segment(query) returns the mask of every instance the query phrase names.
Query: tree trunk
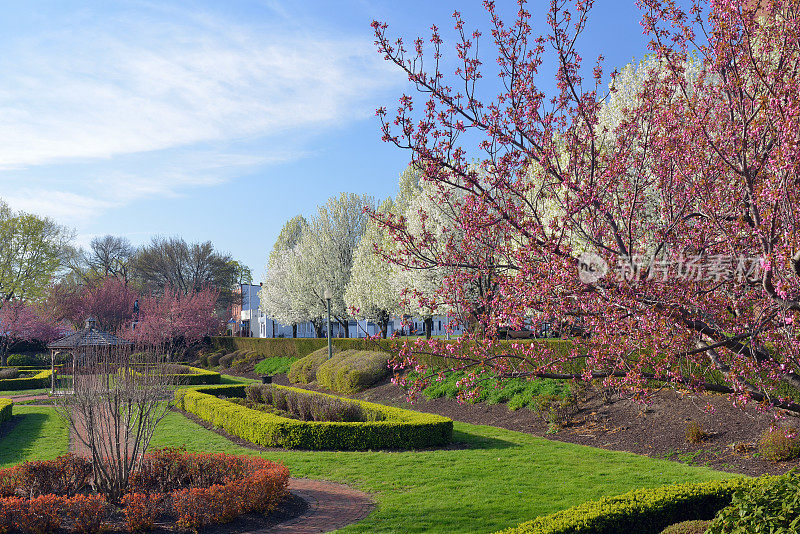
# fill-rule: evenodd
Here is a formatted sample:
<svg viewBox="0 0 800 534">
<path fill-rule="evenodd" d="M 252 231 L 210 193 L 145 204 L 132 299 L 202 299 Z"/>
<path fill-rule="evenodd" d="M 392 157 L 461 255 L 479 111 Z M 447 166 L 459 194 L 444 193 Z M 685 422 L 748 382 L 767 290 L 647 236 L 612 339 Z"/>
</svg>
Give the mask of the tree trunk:
<svg viewBox="0 0 800 534">
<path fill-rule="evenodd" d="M 292 326 L 292 336 L 293 338 L 297 338 L 297 330 L 298 328 L 296 323 L 295 322 Z"/>
<path fill-rule="evenodd" d="M 342 325 L 344 333 L 344 338 L 349 338 L 349 321 L 340 322 L 341 326 Z"/>
<path fill-rule="evenodd" d="M 313 320 L 312 321 L 312 325 L 314 326 L 316 337 L 319 338 L 325 337 L 323 334 L 323 325 L 321 320 L 317 319 Z"/>
<path fill-rule="evenodd" d="M 378 319 L 378 322 L 381 334 L 381 339 L 386 339 L 388 331 L 388 325 L 390 317 L 388 312 L 382 311 Z"/>
<path fill-rule="evenodd" d="M 427 339 L 431 339 L 433 323 L 433 318 L 429 317 L 424 319 L 424 324 L 425 338 Z"/>
</svg>

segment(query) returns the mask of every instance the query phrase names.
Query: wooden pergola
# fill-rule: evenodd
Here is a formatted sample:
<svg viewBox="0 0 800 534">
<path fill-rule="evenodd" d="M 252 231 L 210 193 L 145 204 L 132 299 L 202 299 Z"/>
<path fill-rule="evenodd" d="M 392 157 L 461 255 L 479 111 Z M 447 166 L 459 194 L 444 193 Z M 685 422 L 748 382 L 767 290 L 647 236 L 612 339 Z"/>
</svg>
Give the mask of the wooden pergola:
<svg viewBox="0 0 800 534">
<path fill-rule="evenodd" d="M 51 354 L 51 393 L 55 393 L 56 377 L 55 356 L 61 353 L 68 353 L 72 355 L 72 372 L 73 380 L 76 375 L 79 361 L 85 365 L 89 351 L 95 351 L 99 348 L 119 346 L 130 346 L 134 344 L 110 333 L 99 330 L 94 319 L 88 318 L 84 329 L 67 335 L 46 345 Z"/>
</svg>

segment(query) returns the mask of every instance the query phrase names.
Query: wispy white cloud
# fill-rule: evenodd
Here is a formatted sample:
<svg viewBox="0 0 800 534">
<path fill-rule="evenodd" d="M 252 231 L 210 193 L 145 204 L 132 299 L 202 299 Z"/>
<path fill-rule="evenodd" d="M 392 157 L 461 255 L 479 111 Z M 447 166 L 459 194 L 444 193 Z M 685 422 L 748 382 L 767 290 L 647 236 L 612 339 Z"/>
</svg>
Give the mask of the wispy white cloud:
<svg viewBox="0 0 800 534">
<path fill-rule="evenodd" d="M 63 30 L 25 36 L 0 47 L 0 155 L 0 195 L 16 208 L 45 213 L 71 222 L 147 196 L 179 194 L 182 189 L 216 184 L 234 177 L 237 170 L 302 157 L 304 147 L 288 142 L 287 132 L 310 132 L 360 119 L 372 112 L 374 94 L 402 81 L 388 71 L 368 40 L 290 32 L 278 27 L 220 20 L 216 15 L 149 8 L 98 19 L 89 15 L 74 18 Z M 67 183 L 45 180 L 33 185 L 23 178 L 31 168 L 56 168 L 69 164 L 90 165 L 89 172 Z M 280 155 L 265 155 L 253 151 L 228 153 L 221 146 L 260 138 L 282 140 Z M 146 172 L 126 160 L 127 155 L 151 154 Z M 98 165 L 96 172 L 90 172 L 93 161 Z"/>
</svg>

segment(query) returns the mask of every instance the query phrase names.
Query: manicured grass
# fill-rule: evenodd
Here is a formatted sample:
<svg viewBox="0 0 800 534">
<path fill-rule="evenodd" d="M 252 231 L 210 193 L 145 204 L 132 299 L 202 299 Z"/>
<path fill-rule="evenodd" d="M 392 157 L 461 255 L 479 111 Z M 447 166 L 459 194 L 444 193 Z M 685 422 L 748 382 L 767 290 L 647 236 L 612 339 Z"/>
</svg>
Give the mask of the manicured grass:
<svg viewBox="0 0 800 534">
<path fill-rule="evenodd" d="M 254 371 L 259 374 L 272 376 L 272 375 L 288 373 L 290 366 L 299 358 L 291 357 L 271 357 L 263 360 L 256 365 Z"/>
<path fill-rule="evenodd" d="M 725 478 L 732 475 L 637 455 L 550 441 L 525 434 L 491 427 L 455 423 L 454 444 L 452 449 L 409 452 L 317 452 L 295 451 L 259 452 L 241 447 L 175 413 L 171 413 L 157 431 L 152 446 L 183 446 L 192 451 L 226 452 L 236 454 L 255 454 L 283 462 L 295 477 L 305 477 L 344 482 L 374 495 L 379 507 L 367 519 L 341 532 L 491 532 L 599 497 L 623 493 L 636 488 Z"/>
<path fill-rule="evenodd" d="M 29 460 L 40 460 L 51 459 L 68 452 L 69 444 L 69 436 L 67 426 L 57 414 L 53 408 L 24 406 L 14 405 L 13 410 L 13 419 L 3 425 L 11 423 L 15 425 L 11 431 L 0 438 L 0 468 L 8 467 Z"/>
</svg>

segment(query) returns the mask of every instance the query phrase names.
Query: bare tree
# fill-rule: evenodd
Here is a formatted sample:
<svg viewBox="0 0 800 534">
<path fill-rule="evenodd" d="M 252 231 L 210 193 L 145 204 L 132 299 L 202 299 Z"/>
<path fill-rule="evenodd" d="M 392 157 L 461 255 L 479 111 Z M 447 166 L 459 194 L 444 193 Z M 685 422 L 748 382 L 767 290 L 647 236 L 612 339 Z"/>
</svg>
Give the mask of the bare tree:
<svg viewBox="0 0 800 534">
<path fill-rule="evenodd" d="M 127 238 L 108 235 L 95 238 L 91 241 L 89 252 L 85 254 L 84 260 L 90 271 L 105 278 L 109 276 L 114 276 L 127 283 L 129 279 L 131 263 L 135 253 L 135 249 Z"/>
<path fill-rule="evenodd" d="M 160 350 L 135 351 L 129 344 L 121 346 L 81 347 L 76 354 L 71 384 L 61 384 L 54 397 L 57 411 L 66 422 L 92 461 L 95 489 L 106 496 L 110 502 L 118 503 L 125 492 L 131 474 L 138 469 L 156 428 L 172 407 L 178 372 L 174 366 L 166 364 Z"/>
<path fill-rule="evenodd" d="M 211 287 L 219 291 L 220 295 L 219 305 L 225 310 L 233 300 L 233 290 L 237 285 L 241 272 L 240 265 L 229 255 L 216 251 L 211 242 L 188 244 L 185 240 L 176 237 L 170 238 L 157 237 L 148 245 L 143 247 L 137 252 L 135 260 L 135 274 L 146 289 L 162 291 L 166 286 L 185 294 L 191 291 L 198 291 Z"/>
</svg>

